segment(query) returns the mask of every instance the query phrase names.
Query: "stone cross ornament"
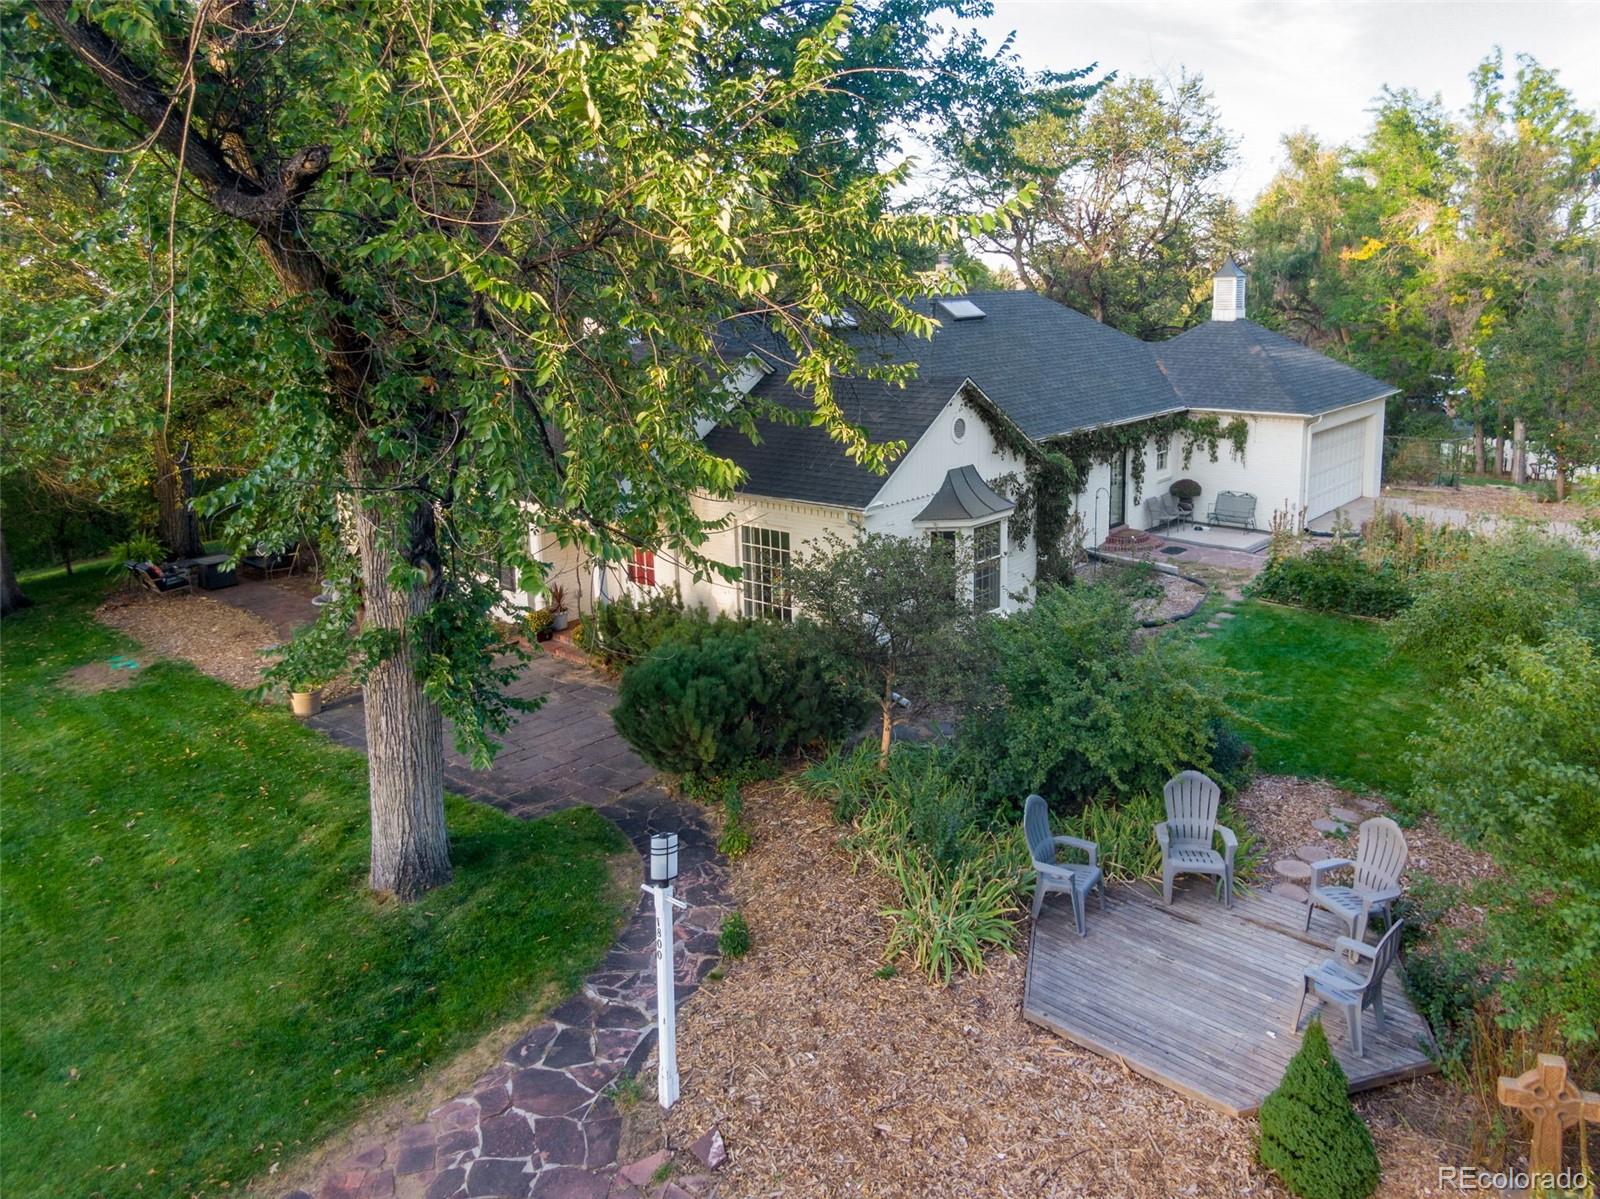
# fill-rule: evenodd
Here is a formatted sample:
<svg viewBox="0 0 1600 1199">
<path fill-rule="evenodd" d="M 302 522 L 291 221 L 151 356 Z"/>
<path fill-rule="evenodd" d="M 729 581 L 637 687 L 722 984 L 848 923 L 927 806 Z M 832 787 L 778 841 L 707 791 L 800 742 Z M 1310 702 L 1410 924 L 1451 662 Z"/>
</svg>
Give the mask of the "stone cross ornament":
<svg viewBox="0 0 1600 1199">
<path fill-rule="evenodd" d="M 1522 1110 L 1533 1127 L 1529 1171 L 1534 1175 L 1554 1175 L 1561 1170 L 1563 1137 L 1566 1130 L 1583 1120 L 1600 1124 L 1600 1093 L 1582 1091 L 1567 1078 L 1567 1062 L 1560 1055 L 1540 1054 L 1534 1068 L 1517 1077 L 1500 1076 L 1496 1094 L 1503 1105 Z"/>
</svg>

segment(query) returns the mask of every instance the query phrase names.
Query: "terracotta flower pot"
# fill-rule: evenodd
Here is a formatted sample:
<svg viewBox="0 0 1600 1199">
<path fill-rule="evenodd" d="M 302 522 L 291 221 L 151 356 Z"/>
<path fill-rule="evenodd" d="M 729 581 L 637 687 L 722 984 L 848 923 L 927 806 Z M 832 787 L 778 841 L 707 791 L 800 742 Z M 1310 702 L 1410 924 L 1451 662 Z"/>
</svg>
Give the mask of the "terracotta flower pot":
<svg viewBox="0 0 1600 1199">
<path fill-rule="evenodd" d="M 320 711 L 322 706 L 320 689 L 310 691 L 295 691 L 291 693 L 291 707 L 293 715 L 303 719 L 317 715 Z"/>
</svg>

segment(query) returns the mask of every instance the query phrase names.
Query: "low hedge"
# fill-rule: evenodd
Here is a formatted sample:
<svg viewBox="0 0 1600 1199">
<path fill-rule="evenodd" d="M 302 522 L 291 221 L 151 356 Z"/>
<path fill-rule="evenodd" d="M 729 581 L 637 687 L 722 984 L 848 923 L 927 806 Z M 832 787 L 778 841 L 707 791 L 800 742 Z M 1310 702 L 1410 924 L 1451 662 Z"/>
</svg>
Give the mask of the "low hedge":
<svg viewBox="0 0 1600 1199">
<path fill-rule="evenodd" d="M 1251 596 L 1321 611 L 1380 618 L 1391 618 L 1409 607 L 1414 597 L 1408 580 L 1386 563 L 1377 567 L 1366 562 L 1352 544 L 1337 544 L 1274 558 L 1247 589 Z"/>
</svg>

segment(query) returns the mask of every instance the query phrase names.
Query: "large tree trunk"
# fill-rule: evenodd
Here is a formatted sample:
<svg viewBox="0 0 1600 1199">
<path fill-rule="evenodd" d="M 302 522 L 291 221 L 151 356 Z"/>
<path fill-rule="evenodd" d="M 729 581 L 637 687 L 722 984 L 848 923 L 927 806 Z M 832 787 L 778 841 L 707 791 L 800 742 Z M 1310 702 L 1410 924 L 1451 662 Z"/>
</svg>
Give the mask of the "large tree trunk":
<svg viewBox="0 0 1600 1199">
<path fill-rule="evenodd" d="M 197 519 L 190 505 L 192 498 L 192 470 L 188 463 L 188 445 L 176 459 L 172 457 L 166 445 L 164 436 L 158 434 L 154 440 L 153 451 L 156 474 L 155 490 L 158 502 L 160 539 L 175 558 L 191 558 L 200 556 L 203 551 Z"/>
<path fill-rule="evenodd" d="M 371 886 L 407 901 L 451 879 L 443 805 L 443 720 L 418 679 L 416 649 L 408 640 L 417 617 L 444 594 L 434 512 L 427 499 L 418 498 L 397 516 L 401 493 L 380 490 L 398 480 L 370 477 L 359 437 L 344 462 L 357 502 L 352 505 L 363 584 L 366 622 L 401 634 L 391 655 L 370 674 L 365 687 L 372 835 Z M 66 47 L 100 78 L 130 116 L 151 130 L 154 141 L 182 162 L 185 175 L 198 182 L 215 209 L 248 225 L 286 293 L 316 297 L 329 312 L 313 340 L 325 357 L 341 417 L 365 426 L 370 389 L 380 373 L 369 337 L 350 313 L 361 304 L 347 292 L 341 279 L 309 242 L 297 207 L 329 167 L 332 153 L 327 145 L 310 145 L 286 156 L 265 146 L 246 147 L 250 168 L 188 121 L 173 120 L 172 88 L 128 59 L 105 31 L 64 0 L 38 0 L 37 11 L 57 29 Z M 394 588 L 389 575 L 402 557 L 427 575 L 423 586 Z M 363 484 L 380 486 L 371 493 L 360 490 Z"/>
<path fill-rule="evenodd" d="M 1497 426 L 1494 442 L 1494 475 L 1502 478 L 1505 474 L 1505 439 L 1503 427 Z"/>
<path fill-rule="evenodd" d="M 441 710 L 426 694 L 420 679 L 414 637 L 416 620 L 436 598 L 441 586 L 434 514 L 427 499 L 413 500 L 402 554 L 429 576 L 420 587 L 396 588 L 389 578 L 399 559 L 376 503 L 359 499 L 352 505 L 363 584 L 364 626 L 395 630 L 396 649 L 369 675 L 364 688 L 371 822 L 370 884 L 373 890 L 407 901 L 451 880 L 451 869 L 443 800 L 444 734 Z M 357 445 L 347 453 L 346 468 L 354 484 L 367 478 Z"/>
<path fill-rule="evenodd" d="M 1513 439 L 1512 478 L 1514 483 L 1521 485 L 1527 482 L 1526 420 L 1518 415 L 1513 422 Z"/>
<path fill-rule="evenodd" d="M 1480 478 L 1486 474 L 1485 436 L 1482 420 L 1476 420 L 1474 424 L 1474 438 L 1475 472 Z"/>
<path fill-rule="evenodd" d="M 33 602 L 21 589 L 15 575 L 9 553 L 5 545 L 3 529 L 0 529 L 0 619 L 16 611 L 32 606 Z"/>
</svg>

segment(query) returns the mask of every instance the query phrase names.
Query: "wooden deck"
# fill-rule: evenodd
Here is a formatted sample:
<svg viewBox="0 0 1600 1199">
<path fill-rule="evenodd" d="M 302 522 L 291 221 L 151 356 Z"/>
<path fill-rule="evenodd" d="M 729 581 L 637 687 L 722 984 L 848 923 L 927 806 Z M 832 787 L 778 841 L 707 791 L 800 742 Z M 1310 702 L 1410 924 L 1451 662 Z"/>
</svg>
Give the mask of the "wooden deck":
<svg viewBox="0 0 1600 1199">
<path fill-rule="evenodd" d="M 1279 1081 L 1301 1038 L 1291 1030 L 1303 968 L 1329 955 L 1332 940 L 1343 931 L 1325 912 L 1316 914 L 1310 935 L 1303 932 L 1304 905 L 1264 893 L 1237 897 L 1230 912 L 1214 896 L 1209 879 L 1180 877 L 1172 908 L 1163 907 L 1159 893 L 1144 885 L 1108 887 L 1104 912 L 1089 898 L 1087 938 L 1077 936 L 1067 899 L 1051 896 L 1033 930 L 1024 1001 L 1025 1017 L 1172 1089 L 1232 1115 L 1251 1115 Z M 1386 1029 L 1380 1033 L 1369 1010 L 1363 1028 L 1367 1056 L 1355 1057 L 1339 1012 L 1328 1012 L 1323 1025 L 1354 1092 L 1435 1070 L 1423 1049 L 1429 1030 L 1404 996 L 1397 968 L 1385 978 Z"/>
</svg>

